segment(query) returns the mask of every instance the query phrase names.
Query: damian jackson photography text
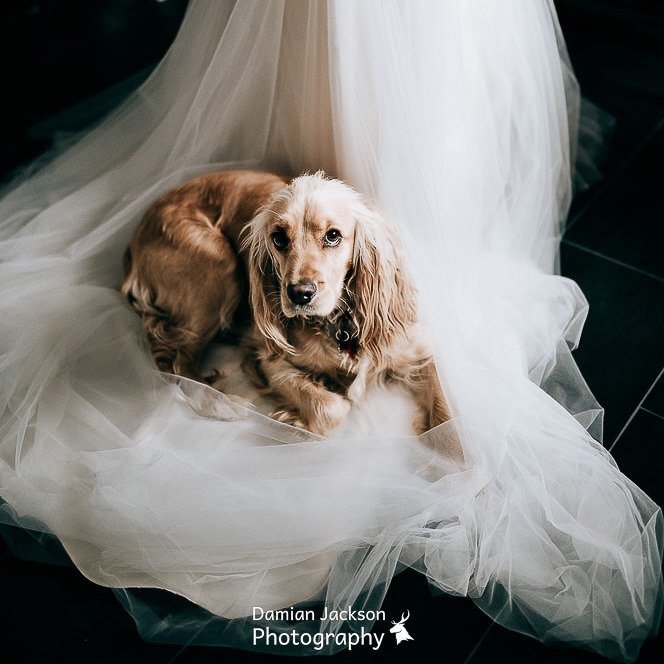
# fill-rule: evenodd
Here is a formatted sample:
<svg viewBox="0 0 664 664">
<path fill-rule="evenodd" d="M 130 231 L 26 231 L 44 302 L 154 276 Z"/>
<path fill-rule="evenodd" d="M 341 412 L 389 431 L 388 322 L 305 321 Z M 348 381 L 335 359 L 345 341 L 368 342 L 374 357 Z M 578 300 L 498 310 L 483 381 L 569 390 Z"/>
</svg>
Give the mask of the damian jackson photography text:
<svg viewBox="0 0 664 664">
<path fill-rule="evenodd" d="M 359 631 L 338 631 L 342 624 L 347 621 L 358 622 L 366 621 L 371 622 L 386 620 L 385 610 L 357 610 L 350 607 L 343 609 L 330 609 L 326 606 L 318 617 L 313 609 L 296 609 L 292 607 L 282 609 L 266 610 L 260 607 L 253 607 L 252 616 L 253 620 L 263 622 L 265 625 L 253 627 L 253 644 L 257 645 L 313 647 L 317 651 L 333 645 L 344 647 L 349 650 L 357 646 L 369 646 L 375 651 L 381 647 L 385 634 L 373 633 L 362 626 Z M 281 624 L 278 629 L 269 627 L 269 622 L 282 622 L 280 621 L 317 623 L 321 625 L 329 624 L 327 631 L 301 631 L 295 628 L 285 629 Z"/>
</svg>

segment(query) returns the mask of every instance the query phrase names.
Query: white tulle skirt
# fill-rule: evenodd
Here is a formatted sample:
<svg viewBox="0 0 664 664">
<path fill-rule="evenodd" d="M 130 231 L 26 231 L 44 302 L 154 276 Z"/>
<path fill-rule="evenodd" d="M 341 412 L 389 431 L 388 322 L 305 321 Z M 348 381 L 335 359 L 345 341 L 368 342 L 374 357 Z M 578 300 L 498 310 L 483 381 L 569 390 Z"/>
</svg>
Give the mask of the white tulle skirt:
<svg viewBox="0 0 664 664">
<path fill-rule="evenodd" d="M 147 638 L 251 646 L 252 611 L 319 603 L 328 608 L 378 609 L 393 575 L 406 565 L 421 571 L 439 590 L 469 597 L 501 624 L 548 641 L 564 641 L 629 661 L 660 619 L 662 512 L 618 468 L 601 444 L 601 412 L 571 358 L 588 304 L 575 283 L 554 273 L 563 219 L 568 208 L 578 95 L 551 2 L 508 0 L 389 1 L 194 1 L 170 51 L 147 82 L 101 124 L 6 192 L 0 206 L 0 368 L 0 488 L 2 521 L 55 535 L 83 574 L 97 583 L 119 589 L 162 588 L 191 601 L 122 589 L 120 596 Z M 364 192 L 399 227 L 454 419 L 417 439 L 408 428 L 412 406 L 400 392 L 375 389 L 328 440 L 273 421 L 241 399 L 242 385 L 227 396 L 203 385 L 158 373 L 151 362 L 136 318 L 119 293 L 123 251 L 145 208 L 161 193 L 196 174 L 242 166 L 298 172 L 322 168 Z M 356 631 L 372 621 L 299 621 L 300 633 Z M 466 462 L 461 468 L 439 453 L 450 434 L 461 438 Z M 233 349 L 221 349 L 208 361 L 224 360 L 234 366 Z M 292 630 L 293 623 L 271 621 L 271 630 Z"/>
</svg>

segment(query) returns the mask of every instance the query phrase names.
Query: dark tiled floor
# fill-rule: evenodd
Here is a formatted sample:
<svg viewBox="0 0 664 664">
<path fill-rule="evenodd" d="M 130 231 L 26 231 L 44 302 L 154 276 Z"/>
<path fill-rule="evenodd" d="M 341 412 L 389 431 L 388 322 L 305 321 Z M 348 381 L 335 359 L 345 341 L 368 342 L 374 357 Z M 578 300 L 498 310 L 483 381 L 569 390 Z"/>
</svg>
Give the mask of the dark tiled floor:
<svg viewBox="0 0 664 664">
<path fill-rule="evenodd" d="M 664 417 L 664 373 L 662 373 L 655 384 L 654 384 L 644 400 L 642 407 L 643 408 Z"/>
<path fill-rule="evenodd" d="M 134 2 L 126 0 L 12 0 L 0 4 L 0 55 L 3 102 L 0 106 L 0 175 L 35 156 L 50 146 L 52 136 L 29 130 L 42 120 L 135 74 L 137 70 L 152 65 L 166 51 L 178 28 L 188 0 L 179 0 Z M 66 122 L 58 127 L 58 132 L 80 129 L 80 120 L 94 121 L 111 108 L 99 106 L 95 114 L 78 118 L 78 127 Z"/>
<path fill-rule="evenodd" d="M 629 477 L 638 479 L 638 485 L 652 498 L 660 505 L 664 505 L 664 483 L 662 479 L 662 470 L 660 460 L 662 455 L 664 442 L 664 417 L 639 407 L 634 414 L 614 447 L 612 452 L 622 471 Z"/>
<path fill-rule="evenodd" d="M 605 178 L 575 199 L 562 249 L 562 272 L 579 282 L 590 303 L 590 313 L 576 358 L 588 383 L 606 410 L 604 444 L 611 448 L 622 470 L 661 504 L 664 494 L 661 480 L 664 438 L 664 347 L 664 263 L 657 231 L 664 218 L 660 193 L 662 150 L 664 142 L 661 45 L 657 46 L 664 16 L 656 3 L 645 0 L 621 3 L 598 0 L 557 0 L 570 53 L 585 92 L 595 102 L 615 116 L 616 124 L 605 168 Z M 199 646 L 175 646 L 144 643 L 111 591 L 88 582 L 72 568 L 19 560 L 0 547 L 0 658 L 8 663 L 54 661 L 197 663 L 224 661 L 279 662 L 281 658 Z M 342 661 L 422 659 L 434 655 L 445 663 L 504 661 L 593 662 L 599 659 L 586 652 L 555 650 L 497 626 L 467 599 L 431 595 L 422 576 L 408 571 L 395 578 L 383 604 L 389 618 L 396 617 L 407 607 L 412 611 L 408 629 L 416 640 L 396 646 L 389 634 L 377 656 L 366 648 L 340 654 L 331 659 Z M 146 65 L 150 55 L 142 52 L 131 67 L 124 60 L 113 72 L 104 68 L 104 85 L 94 84 L 87 64 L 77 91 L 40 116 L 34 111 L 20 118 L 21 133 L 14 136 L 5 157 L 11 168 L 49 142 L 45 140 L 54 123 L 44 117 L 106 86 L 116 84 Z M 105 0 L 99 4 L 104 35 L 113 35 L 113 11 L 124 12 L 125 2 Z M 663 660 L 662 637 L 647 643 L 638 661 L 643 664 Z M 83 110 L 90 117 L 109 100 L 100 98 Z M 31 3 L 46 10 L 46 20 L 55 10 L 55 2 Z M 23 64 L 28 71 L 40 59 L 34 54 Z M 56 44 L 60 63 L 65 62 L 66 47 Z M 114 59 L 101 49 L 99 56 L 107 65 Z M 43 34 L 47 21 L 41 17 L 37 32 Z M 67 113 L 56 118 L 56 124 L 67 120 Z M 178 0 L 174 13 L 181 12 L 183 3 Z M 168 30 L 173 34 L 176 26 L 172 19 Z M 377 632 L 390 627 L 377 623 Z M 118 92 L 132 84 L 120 83 Z M 61 63 L 59 71 L 71 71 Z M 84 21 L 95 21 L 88 13 Z"/>
<path fill-rule="evenodd" d="M 0 615 L 0 646 L 3 662 L 10 664 L 17 662 L 65 661 L 151 663 L 167 662 L 175 656 L 180 648 L 175 646 L 159 646 L 145 643 L 138 637 L 132 621 L 119 605 L 111 591 L 86 581 L 74 567 L 47 565 L 20 560 L 5 553 L 0 566 L 0 585 L 2 592 Z"/>
<path fill-rule="evenodd" d="M 576 360 L 592 391 L 605 409 L 605 423 L 604 442 L 607 447 L 611 444 L 658 375 L 664 363 L 664 347 L 662 343 L 662 331 L 664 327 L 664 282 L 625 266 L 613 262 L 585 247 L 564 242 L 561 255 L 562 272 L 580 285 L 590 304 L 589 314 L 579 348 L 575 353 Z"/>
<path fill-rule="evenodd" d="M 664 279 L 664 261 L 661 244 L 655 241 L 664 216 L 664 206 L 662 202 L 662 179 L 661 158 L 664 153 L 664 123 L 660 123 L 657 128 L 648 136 L 647 141 L 623 166 L 620 172 L 600 190 L 599 195 L 572 224 L 565 237 L 568 243 L 590 248 L 603 256 L 651 275 Z"/>
<path fill-rule="evenodd" d="M 584 95 L 614 116 L 617 122 L 612 148 L 608 158 L 608 166 L 611 171 L 620 167 L 625 158 L 662 118 L 662 106 L 664 92 L 662 36 L 664 32 L 664 14 L 660 0 L 554 0 L 574 68 L 583 88 Z"/>
<path fill-rule="evenodd" d="M 558 664 L 564 661 L 568 664 L 598 664 L 607 660 L 592 653 L 576 649 L 562 649 L 551 647 L 545 647 L 532 638 L 499 627 L 493 626 L 476 648 L 468 657 L 467 661 L 476 664 L 489 664 L 505 662 L 537 662 L 541 664 Z"/>
</svg>

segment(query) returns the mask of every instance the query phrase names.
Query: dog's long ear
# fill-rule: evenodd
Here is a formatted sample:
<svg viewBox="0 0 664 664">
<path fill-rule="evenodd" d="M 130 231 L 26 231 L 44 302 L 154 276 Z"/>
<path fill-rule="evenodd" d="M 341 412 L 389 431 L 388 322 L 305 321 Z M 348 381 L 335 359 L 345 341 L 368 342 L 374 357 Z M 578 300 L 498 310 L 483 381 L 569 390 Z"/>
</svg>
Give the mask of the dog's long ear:
<svg viewBox="0 0 664 664">
<path fill-rule="evenodd" d="M 404 263 L 403 252 L 395 230 L 390 223 L 370 207 L 362 204 L 355 214 L 356 222 L 352 271 L 347 285 L 352 294 L 359 327 L 359 346 L 368 353 L 375 364 L 380 366 L 396 334 L 404 331 L 416 321 L 416 293 Z"/>
<path fill-rule="evenodd" d="M 268 248 L 267 227 L 270 213 L 262 210 L 245 228 L 242 241 L 242 247 L 247 256 L 250 291 L 250 301 L 254 320 L 263 337 L 268 348 L 277 355 L 287 352 L 292 353 L 294 348 L 286 341 L 285 331 L 280 316 L 280 295 L 279 278 L 273 261 Z"/>
</svg>

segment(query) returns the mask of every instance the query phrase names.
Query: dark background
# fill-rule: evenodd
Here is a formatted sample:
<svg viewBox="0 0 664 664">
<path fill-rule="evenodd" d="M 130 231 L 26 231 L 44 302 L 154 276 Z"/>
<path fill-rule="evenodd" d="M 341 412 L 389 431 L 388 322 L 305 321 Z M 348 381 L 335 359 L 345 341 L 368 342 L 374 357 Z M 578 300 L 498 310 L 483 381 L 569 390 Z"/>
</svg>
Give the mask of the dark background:
<svg viewBox="0 0 664 664">
<path fill-rule="evenodd" d="M 651 0 L 557 0 L 556 5 L 570 55 L 585 96 L 616 119 L 608 145 L 602 179 L 575 197 L 561 251 L 563 274 L 579 282 L 590 303 L 590 313 L 576 358 L 593 392 L 606 409 L 604 445 L 611 450 L 623 471 L 662 505 L 664 486 L 661 480 L 664 454 L 664 334 L 664 265 L 660 228 L 664 219 L 662 151 L 664 143 L 664 2 Z M 3 87 L 0 108 L 0 180 L 4 180 L 52 145 L 53 140 L 94 123 L 144 80 L 174 39 L 186 6 L 186 0 L 45 0 L 37 2 L 11 0 L 0 5 L 0 79 Z M 7 662 L 69 661 L 82 659 L 93 662 L 217 662 L 225 659 L 280 660 L 223 649 L 147 644 L 137 636 L 133 623 L 109 590 L 87 582 L 75 569 L 18 560 L 8 548 L 22 533 L 4 530 L 6 545 L 0 541 L 0 657 Z M 445 663 L 502 661 L 509 658 L 514 662 L 592 662 L 600 659 L 584 652 L 555 650 L 494 625 L 469 600 L 431 595 L 422 576 L 408 571 L 394 580 L 384 607 L 390 617 L 410 608 L 409 630 L 416 640 L 396 646 L 386 640 L 377 655 L 364 648 L 334 659 L 413 658 L 434 654 Z M 661 637 L 646 644 L 638 662 L 662 661 Z"/>
</svg>

